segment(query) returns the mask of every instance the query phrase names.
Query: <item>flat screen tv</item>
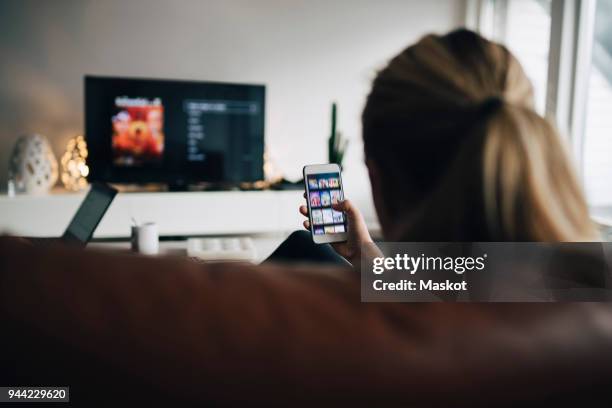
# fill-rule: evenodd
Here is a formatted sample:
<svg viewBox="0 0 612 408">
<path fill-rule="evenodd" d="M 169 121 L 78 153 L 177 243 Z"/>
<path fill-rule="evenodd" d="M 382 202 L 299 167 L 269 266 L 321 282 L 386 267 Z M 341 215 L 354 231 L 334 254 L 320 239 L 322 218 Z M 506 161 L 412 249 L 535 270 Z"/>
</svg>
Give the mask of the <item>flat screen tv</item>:
<svg viewBox="0 0 612 408">
<path fill-rule="evenodd" d="M 224 183 L 254 182 L 263 179 L 264 125 L 265 107 L 265 86 L 259 85 L 187 81 L 86 76 L 84 85 L 85 99 L 85 135 L 89 151 L 88 162 L 90 169 L 89 180 L 120 183 L 165 183 L 178 186 L 201 182 Z"/>
</svg>

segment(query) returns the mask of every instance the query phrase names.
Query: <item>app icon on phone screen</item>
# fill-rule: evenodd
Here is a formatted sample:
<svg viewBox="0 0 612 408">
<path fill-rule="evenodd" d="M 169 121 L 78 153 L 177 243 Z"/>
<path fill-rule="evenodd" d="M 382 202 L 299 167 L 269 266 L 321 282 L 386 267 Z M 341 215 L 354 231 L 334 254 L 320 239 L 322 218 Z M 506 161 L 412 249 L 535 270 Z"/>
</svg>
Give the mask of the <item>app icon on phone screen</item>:
<svg viewBox="0 0 612 408">
<path fill-rule="evenodd" d="M 322 191 L 320 194 L 320 199 L 321 205 L 325 207 L 330 206 L 331 206 L 331 201 L 330 192 L 328 191 Z"/>
<path fill-rule="evenodd" d="M 316 225 L 320 225 L 324 223 L 322 210 L 312 210 L 312 216 L 313 224 Z"/>
<path fill-rule="evenodd" d="M 310 203 L 311 207 L 320 207 L 321 205 L 321 201 L 320 194 L 317 190 L 317 192 L 311 192 L 310 195 Z"/>
<path fill-rule="evenodd" d="M 331 199 L 331 203 L 333 204 L 337 204 L 342 198 L 340 190 L 332 190 L 330 191 Z"/>
</svg>

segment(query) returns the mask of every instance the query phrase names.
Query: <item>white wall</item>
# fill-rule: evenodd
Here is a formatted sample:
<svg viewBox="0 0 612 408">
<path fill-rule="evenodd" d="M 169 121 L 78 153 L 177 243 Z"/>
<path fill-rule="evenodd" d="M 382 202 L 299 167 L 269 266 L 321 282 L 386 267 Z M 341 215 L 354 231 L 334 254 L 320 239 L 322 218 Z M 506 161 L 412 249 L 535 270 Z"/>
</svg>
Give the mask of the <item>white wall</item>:
<svg viewBox="0 0 612 408">
<path fill-rule="evenodd" d="M 339 104 L 339 129 L 352 140 L 346 163 L 345 192 L 361 205 L 371 219 L 373 212 L 369 198 L 369 188 L 362 160 L 359 117 L 371 79 L 388 58 L 427 32 L 442 32 L 462 24 L 464 2 L 455 0 L 292 0 L 172 0 L 73 0 L 38 1 L 22 0 L 3 0 L 0 6 L 0 188 L 6 185 L 7 158 L 18 135 L 28 132 L 42 133 L 52 140 L 57 155 L 61 153 L 69 137 L 83 132 L 82 76 L 89 74 L 266 83 L 268 87 L 266 142 L 272 158 L 291 180 L 299 178 L 302 164 L 323 162 L 326 158 L 330 102 L 336 100 Z"/>
</svg>

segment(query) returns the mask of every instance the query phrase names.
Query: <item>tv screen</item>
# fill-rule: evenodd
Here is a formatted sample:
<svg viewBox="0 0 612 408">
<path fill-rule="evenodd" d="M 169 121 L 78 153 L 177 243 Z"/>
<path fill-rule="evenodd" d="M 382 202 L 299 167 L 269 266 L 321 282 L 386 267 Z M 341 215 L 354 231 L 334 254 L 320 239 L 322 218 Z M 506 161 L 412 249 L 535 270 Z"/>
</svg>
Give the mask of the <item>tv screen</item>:
<svg viewBox="0 0 612 408">
<path fill-rule="evenodd" d="M 85 135 L 89 150 L 90 180 L 123 183 L 146 183 L 159 182 L 179 185 L 200 182 L 240 183 L 263 180 L 265 86 L 208 82 L 120 78 L 85 76 Z"/>
</svg>

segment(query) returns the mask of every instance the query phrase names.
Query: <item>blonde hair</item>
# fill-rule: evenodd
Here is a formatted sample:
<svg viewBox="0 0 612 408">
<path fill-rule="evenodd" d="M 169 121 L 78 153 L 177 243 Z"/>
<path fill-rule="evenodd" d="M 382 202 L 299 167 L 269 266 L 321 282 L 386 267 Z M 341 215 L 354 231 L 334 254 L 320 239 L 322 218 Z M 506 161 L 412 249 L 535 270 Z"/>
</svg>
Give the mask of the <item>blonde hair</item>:
<svg viewBox="0 0 612 408">
<path fill-rule="evenodd" d="M 532 87 L 517 59 L 504 47 L 467 30 L 457 30 L 443 36 L 428 35 L 395 57 L 377 76 L 363 112 L 363 132 L 366 157 L 380 167 L 383 199 L 386 209 L 395 220 L 409 214 L 402 232 L 401 239 L 484 241 L 580 241 L 597 239 L 596 230 L 590 220 L 585 199 L 558 133 L 550 123 L 534 111 Z"/>
</svg>

